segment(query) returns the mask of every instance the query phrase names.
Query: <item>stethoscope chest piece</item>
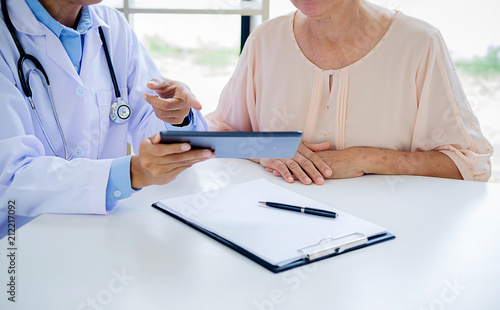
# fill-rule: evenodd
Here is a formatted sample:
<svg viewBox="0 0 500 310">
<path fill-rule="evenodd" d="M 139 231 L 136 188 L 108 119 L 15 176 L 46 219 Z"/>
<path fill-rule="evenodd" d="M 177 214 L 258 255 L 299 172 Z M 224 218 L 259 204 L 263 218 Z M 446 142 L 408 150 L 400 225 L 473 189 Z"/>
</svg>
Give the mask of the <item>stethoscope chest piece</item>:
<svg viewBox="0 0 500 310">
<path fill-rule="evenodd" d="M 131 110 L 128 104 L 120 98 L 119 98 L 111 105 L 110 114 L 110 119 L 114 122 L 120 124 L 125 123 L 130 118 L 131 114 Z"/>
</svg>

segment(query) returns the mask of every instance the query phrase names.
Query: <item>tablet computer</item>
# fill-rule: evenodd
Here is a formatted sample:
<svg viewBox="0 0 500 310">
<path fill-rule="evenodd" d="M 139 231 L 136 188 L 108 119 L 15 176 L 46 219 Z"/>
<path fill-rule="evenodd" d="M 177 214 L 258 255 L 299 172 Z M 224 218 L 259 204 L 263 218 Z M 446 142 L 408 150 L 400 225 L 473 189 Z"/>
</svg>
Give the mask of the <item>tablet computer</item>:
<svg viewBox="0 0 500 310">
<path fill-rule="evenodd" d="M 217 158 L 291 158 L 295 156 L 302 137 L 302 132 L 298 131 L 276 132 L 231 132 L 227 131 L 221 132 L 206 132 L 160 131 L 161 143 L 190 143 L 193 149 L 210 149 L 215 152 Z"/>
</svg>

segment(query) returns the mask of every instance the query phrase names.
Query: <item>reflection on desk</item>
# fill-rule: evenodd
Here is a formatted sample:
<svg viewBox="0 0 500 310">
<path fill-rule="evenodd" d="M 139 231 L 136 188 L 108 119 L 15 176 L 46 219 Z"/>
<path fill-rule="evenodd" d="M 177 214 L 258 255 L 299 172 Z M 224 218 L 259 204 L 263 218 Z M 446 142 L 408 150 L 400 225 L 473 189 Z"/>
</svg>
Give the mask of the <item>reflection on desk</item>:
<svg viewBox="0 0 500 310">
<path fill-rule="evenodd" d="M 127 200 L 121 201 L 113 213 L 107 216 L 83 215 L 43 215 L 17 231 L 16 284 L 16 303 L 9 302 L 6 292 L 0 299 L 0 309 L 288 309 L 499 309 L 498 284 L 500 277 L 500 224 L 500 184 L 493 184 L 409 176 L 369 176 L 344 180 L 329 180 L 322 186 L 313 185 L 289 184 L 267 172 L 261 166 L 245 160 L 214 159 L 191 167 L 168 185 L 145 188 Z M 396 240 L 359 250 L 280 274 L 274 274 L 215 241 L 151 207 L 151 203 L 167 198 L 196 193 L 201 204 L 215 197 L 219 188 L 262 177 L 279 185 L 385 227 L 398 236 Z M 5 254 L 0 257 L 2 282 L 8 284 L 8 258 Z M 5 253 L 9 247 L 4 237 L 0 244 Z"/>
</svg>

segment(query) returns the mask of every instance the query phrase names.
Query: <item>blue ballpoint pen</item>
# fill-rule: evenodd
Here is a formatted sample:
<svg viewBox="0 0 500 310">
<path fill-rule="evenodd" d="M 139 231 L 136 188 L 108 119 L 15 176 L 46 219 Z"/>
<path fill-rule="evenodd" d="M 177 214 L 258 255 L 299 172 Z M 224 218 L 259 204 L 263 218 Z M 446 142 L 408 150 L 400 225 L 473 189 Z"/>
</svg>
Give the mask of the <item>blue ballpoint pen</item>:
<svg viewBox="0 0 500 310">
<path fill-rule="evenodd" d="M 337 213 L 330 211 L 311 208 L 291 205 L 273 202 L 258 201 L 260 202 L 257 203 L 265 205 L 269 207 L 281 209 L 291 211 L 299 212 L 307 214 L 321 216 L 325 217 L 336 218 L 337 217 Z"/>
</svg>

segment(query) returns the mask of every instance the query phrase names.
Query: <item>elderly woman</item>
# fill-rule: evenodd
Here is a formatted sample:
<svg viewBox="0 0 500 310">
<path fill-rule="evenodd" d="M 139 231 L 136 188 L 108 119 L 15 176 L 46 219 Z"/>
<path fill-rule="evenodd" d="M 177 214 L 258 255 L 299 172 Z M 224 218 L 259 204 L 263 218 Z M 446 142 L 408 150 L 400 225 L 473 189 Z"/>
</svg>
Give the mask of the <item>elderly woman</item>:
<svg viewBox="0 0 500 310">
<path fill-rule="evenodd" d="M 490 159 L 493 149 L 481 133 L 478 122 L 467 101 L 442 37 L 437 29 L 423 21 L 378 6 L 363 0 L 291 0 L 298 10 L 290 14 L 267 21 L 254 31 L 248 40 L 233 76 L 223 91 L 217 110 L 207 117 L 211 130 L 270 131 L 304 131 L 303 143 L 293 159 L 260 159 L 260 165 L 289 182 L 299 179 L 304 184 L 322 184 L 325 178 L 349 178 L 371 173 L 378 174 L 403 174 L 483 181 L 487 181 L 490 175 Z"/>
</svg>

